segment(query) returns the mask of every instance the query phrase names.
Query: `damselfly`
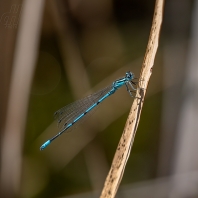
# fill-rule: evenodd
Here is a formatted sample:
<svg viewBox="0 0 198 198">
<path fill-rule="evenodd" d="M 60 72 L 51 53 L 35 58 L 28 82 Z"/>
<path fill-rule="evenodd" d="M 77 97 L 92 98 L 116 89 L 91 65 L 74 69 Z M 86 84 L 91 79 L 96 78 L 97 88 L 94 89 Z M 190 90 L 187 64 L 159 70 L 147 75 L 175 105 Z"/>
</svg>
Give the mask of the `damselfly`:
<svg viewBox="0 0 198 198">
<path fill-rule="evenodd" d="M 82 99 L 68 105 L 55 112 L 54 116 L 58 119 L 58 123 L 61 124 L 62 128 L 60 132 L 56 135 L 50 139 L 45 142 L 40 148 L 40 150 L 42 150 L 46 148 L 49 144 L 62 134 L 72 128 L 76 123 L 87 115 L 104 100 L 113 94 L 121 87 L 125 85 L 127 90 L 131 97 L 133 91 L 134 93 L 135 87 L 132 85 L 136 85 L 138 83 L 133 81 L 135 77 L 133 73 L 129 71 L 128 73 L 127 71 L 125 77 L 119 79 L 115 81 L 109 86 L 101 90 Z"/>
</svg>

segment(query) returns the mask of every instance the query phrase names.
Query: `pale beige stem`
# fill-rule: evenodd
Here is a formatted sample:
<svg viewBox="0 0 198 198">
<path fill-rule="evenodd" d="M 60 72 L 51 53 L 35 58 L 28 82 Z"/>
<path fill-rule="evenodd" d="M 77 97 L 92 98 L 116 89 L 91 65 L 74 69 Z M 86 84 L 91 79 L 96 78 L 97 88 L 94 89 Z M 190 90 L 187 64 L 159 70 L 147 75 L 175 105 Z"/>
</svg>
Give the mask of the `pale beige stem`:
<svg viewBox="0 0 198 198">
<path fill-rule="evenodd" d="M 118 188 L 122 178 L 125 168 L 131 149 L 137 129 L 139 123 L 141 111 L 142 109 L 145 96 L 150 77 L 152 73 L 152 69 L 154 64 L 154 61 L 158 46 L 158 42 L 159 38 L 162 19 L 164 0 L 156 0 L 154 15 L 151 31 L 145 56 L 143 63 L 141 72 L 140 77 L 139 88 L 137 92 L 136 91 L 136 96 L 133 103 L 127 120 L 125 126 L 123 133 L 117 148 L 110 170 L 107 177 L 100 198 L 111 198 L 115 197 Z"/>
</svg>

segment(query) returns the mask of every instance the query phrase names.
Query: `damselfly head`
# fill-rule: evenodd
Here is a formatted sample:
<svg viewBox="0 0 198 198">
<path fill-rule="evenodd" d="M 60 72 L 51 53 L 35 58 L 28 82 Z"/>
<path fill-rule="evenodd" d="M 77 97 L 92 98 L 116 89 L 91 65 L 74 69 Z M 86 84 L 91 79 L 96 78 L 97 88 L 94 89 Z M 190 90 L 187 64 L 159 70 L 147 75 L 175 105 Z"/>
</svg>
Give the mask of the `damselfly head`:
<svg viewBox="0 0 198 198">
<path fill-rule="evenodd" d="M 129 81 L 130 80 L 134 79 L 135 75 L 131 72 L 130 71 L 126 72 L 126 74 L 125 79 L 126 77 Z"/>
</svg>

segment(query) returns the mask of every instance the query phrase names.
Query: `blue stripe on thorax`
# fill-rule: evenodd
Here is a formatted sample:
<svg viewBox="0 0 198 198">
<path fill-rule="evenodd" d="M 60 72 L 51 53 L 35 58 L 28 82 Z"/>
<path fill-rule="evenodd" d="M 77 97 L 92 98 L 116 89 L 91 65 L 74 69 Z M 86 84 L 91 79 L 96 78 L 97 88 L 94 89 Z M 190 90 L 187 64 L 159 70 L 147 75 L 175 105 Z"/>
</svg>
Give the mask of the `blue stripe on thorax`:
<svg viewBox="0 0 198 198">
<path fill-rule="evenodd" d="M 114 88 L 117 89 L 121 87 L 126 83 L 126 79 L 124 78 L 119 80 L 118 80 L 113 83 Z"/>
</svg>

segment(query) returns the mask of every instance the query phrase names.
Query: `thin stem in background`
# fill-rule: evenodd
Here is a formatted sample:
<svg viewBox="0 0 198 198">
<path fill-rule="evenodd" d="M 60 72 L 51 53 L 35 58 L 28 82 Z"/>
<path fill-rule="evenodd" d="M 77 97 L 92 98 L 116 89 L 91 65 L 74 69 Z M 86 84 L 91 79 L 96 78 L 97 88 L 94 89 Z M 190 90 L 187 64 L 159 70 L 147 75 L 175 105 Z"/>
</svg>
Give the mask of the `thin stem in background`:
<svg viewBox="0 0 198 198">
<path fill-rule="evenodd" d="M 191 26 L 190 27 L 191 6 L 192 2 L 186 1 L 175 0 L 173 1 L 167 1 L 166 4 L 166 17 L 165 15 L 166 24 L 164 24 L 164 29 L 169 28 L 168 34 L 168 38 L 163 46 L 163 70 L 161 78 L 163 79 L 163 87 L 167 87 L 167 89 L 163 91 L 162 96 L 161 125 L 161 128 L 159 136 L 158 160 L 157 175 L 158 177 L 167 176 L 172 174 L 173 162 L 174 158 L 175 158 L 173 150 L 174 150 L 177 140 L 177 130 L 179 117 L 181 110 L 181 103 L 184 98 L 182 92 L 182 87 L 186 79 L 186 74 L 185 70 L 186 60 L 188 52 L 188 43 L 186 39 L 188 37 Z M 192 6 L 193 8 L 196 6 Z"/>
<path fill-rule="evenodd" d="M 185 73 L 183 92 L 182 103 L 180 107 L 181 108 L 178 124 L 177 135 L 176 139 L 173 166 L 173 170 L 174 174 L 183 174 L 192 172 L 198 170 L 198 161 L 197 150 L 198 132 L 197 134 L 198 124 L 197 119 L 198 115 L 198 111 L 197 107 L 198 101 L 197 97 L 198 89 L 198 70 L 197 68 L 198 58 L 197 54 L 198 50 L 198 28 L 197 24 L 198 20 L 198 2 L 195 0 L 194 7 L 191 22 L 191 30 L 192 38 L 189 44 L 189 48 L 187 60 L 187 65 Z M 193 185 L 190 184 L 188 178 L 182 181 L 182 185 L 178 183 L 176 179 L 173 183 L 173 189 L 170 193 L 170 197 L 182 197 L 184 193 L 197 192 L 197 183 Z"/>
<path fill-rule="evenodd" d="M 20 187 L 21 174 L 22 162 L 22 152 L 24 135 L 26 119 L 29 97 L 29 92 L 33 76 L 39 41 L 44 3 L 46 1 L 38 0 L 32 1 L 24 1 L 23 6 L 19 29 L 17 37 L 17 41 L 14 56 L 13 69 L 11 77 L 10 89 L 8 103 L 8 107 L 5 126 L 4 135 L 2 139 L 2 146 L 1 173 L 1 179 L 0 177 L 2 191 L 4 197 L 13 196 L 13 194 L 18 194 Z"/>
</svg>

